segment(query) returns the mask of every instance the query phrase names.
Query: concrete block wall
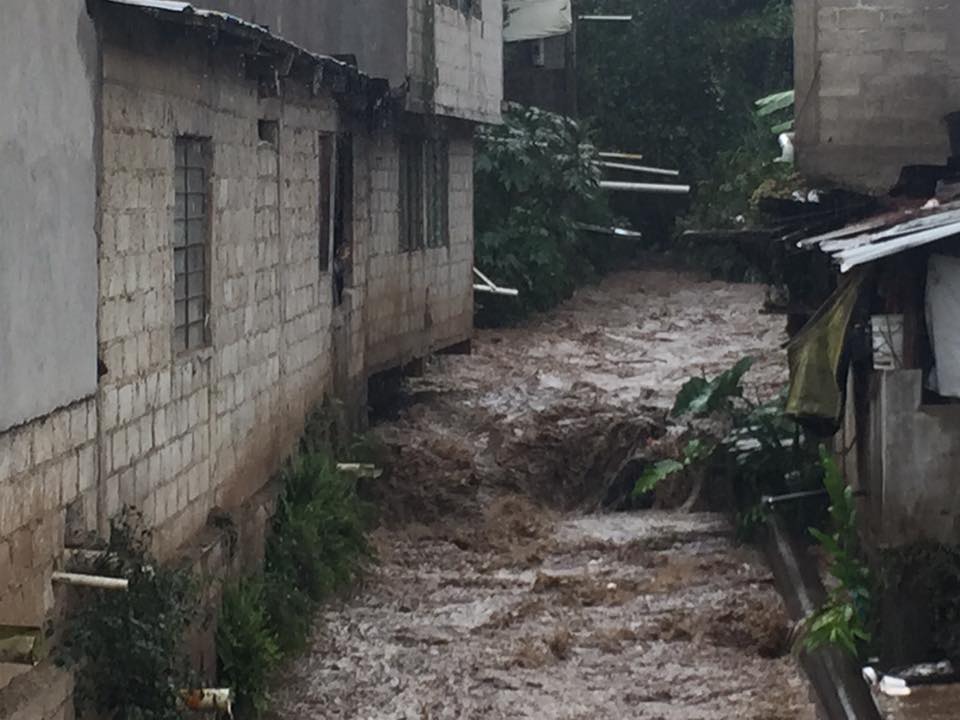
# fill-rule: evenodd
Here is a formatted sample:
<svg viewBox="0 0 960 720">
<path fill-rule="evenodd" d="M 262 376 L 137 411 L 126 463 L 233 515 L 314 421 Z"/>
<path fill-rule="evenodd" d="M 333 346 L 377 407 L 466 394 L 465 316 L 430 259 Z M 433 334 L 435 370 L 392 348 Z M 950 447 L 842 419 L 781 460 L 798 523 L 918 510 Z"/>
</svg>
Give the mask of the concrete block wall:
<svg viewBox="0 0 960 720">
<path fill-rule="evenodd" d="M 435 3 L 436 80 L 435 107 L 438 114 L 468 119 L 480 122 L 499 123 L 503 89 L 503 43 L 502 39 L 503 7 L 500 0 L 482 0 L 482 20 L 440 2 Z"/>
<path fill-rule="evenodd" d="M 795 3 L 798 168 L 807 175 L 867 190 L 886 191 L 895 183 L 902 165 L 944 162 L 950 153 L 943 116 L 960 108 L 960 15 L 953 3 L 942 0 L 811 0 Z"/>
<path fill-rule="evenodd" d="M 371 208 L 372 224 L 369 247 L 366 309 L 367 365 L 370 374 L 387 369 L 469 339 L 473 329 L 473 140 L 469 131 L 450 139 L 450 183 L 449 187 L 450 245 L 444 249 L 430 247 L 402 253 L 399 247 L 399 150 L 394 136 L 377 136 L 369 153 L 373 159 Z"/>
<path fill-rule="evenodd" d="M 62 557 L 67 527 L 82 532 L 83 528 L 76 518 L 95 518 L 97 505 L 97 457 L 95 452 L 97 423 L 97 404 L 90 398 L 57 410 L 44 417 L 0 434 L 0 624 L 40 627 L 53 617 L 56 599 L 50 576 Z M 25 667 L 0 664 L 0 689 L 25 671 Z M 45 713 L 28 717 L 46 718 Z M 57 707 L 47 707 L 52 714 Z M 57 698 L 50 701 L 58 707 Z"/>
<path fill-rule="evenodd" d="M 503 10 L 501 0 L 483 0 L 481 19 L 437 0 L 408 0 L 407 57 L 408 73 L 411 79 L 411 92 L 408 98 L 408 109 L 419 112 L 435 112 L 440 115 L 487 123 L 500 123 L 503 94 L 503 45 L 502 38 Z"/>
<path fill-rule="evenodd" d="M 101 379 L 101 457 L 106 518 L 130 504 L 142 509 L 155 534 L 158 554 L 169 555 L 199 531 L 213 507 L 236 508 L 265 485 L 300 433 L 307 408 L 320 400 L 329 387 L 330 277 L 321 277 L 318 257 L 319 133 L 336 131 L 336 110 L 331 100 L 317 101 L 306 108 L 259 101 L 255 84 L 238 81 L 239 57 L 202 58 L 185 46 L 153 56 L 108 43 L 104 51 L 103 232 L 101 242 L 100 346 L 108 371 Z M 212 150 L 209 204 L 211 213 L 210 346 L 178 355 L 172 347 L 173 307 L 172 227 L 174 143 L 182 135 L 210 138 Z M 277 121 L 280 134 L 275 143 L 258 138 L 260 119 Z M 177 62 L 188 65 L 187 72 L 170 73 Z"/>
</svg>

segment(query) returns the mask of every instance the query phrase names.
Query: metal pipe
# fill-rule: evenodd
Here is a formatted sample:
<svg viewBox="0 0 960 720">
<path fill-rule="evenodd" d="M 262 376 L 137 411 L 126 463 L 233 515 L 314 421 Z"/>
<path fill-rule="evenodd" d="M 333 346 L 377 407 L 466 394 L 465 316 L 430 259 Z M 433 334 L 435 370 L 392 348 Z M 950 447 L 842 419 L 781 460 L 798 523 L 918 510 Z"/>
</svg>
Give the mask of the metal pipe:
<svg viewBox="0 0 960 720">
<path fill-rule="evenodd" d="M 654 183 L 635 183 L 615 181 L 601 181 L 600 188 L 608 190 L 645 193 L 668 194 L 689 194 L 692 186 L 686 185 L 656 184 Z"/>
<path fill-rule="evenodd" d="M 53 582 L 82 587 L 110 590 L 127 591 L 129 587 L 129 581 L 126 579 L 61 572 L 54 572 L 51 577 Z"/>
<path fill-rule="evenodd" d="M 34 666 L 44 659 L 46 651 L 42 630 L 36 627 L 27 627 L 0 625 L 0 663 Z"/>
<path fill-rule="evenodd" d="M 640 166 L 614 162 L 602 161 L 599 164 L 603 167 L 650 174 L 655 174 L 676 177 L 680 176 L 680 170 L 667 169 L 647 166 Z"/>
<path fill-rule="evenodd" d="M 792 493 L 776 496 L 764 496 L 762 499 L 762 504 L 768 507 L 772 507 L 777 504 L 826 495 L 827 491 L 824 489 L 818 490 Z"/>
</svg>

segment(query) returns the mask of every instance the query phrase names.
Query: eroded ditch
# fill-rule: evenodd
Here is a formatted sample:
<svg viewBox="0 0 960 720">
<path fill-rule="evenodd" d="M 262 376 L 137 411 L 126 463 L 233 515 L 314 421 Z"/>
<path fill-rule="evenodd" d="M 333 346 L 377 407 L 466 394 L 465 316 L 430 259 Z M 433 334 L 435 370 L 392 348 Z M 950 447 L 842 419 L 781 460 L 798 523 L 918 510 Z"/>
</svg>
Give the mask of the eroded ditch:
<svg viewBox="0 0 960 720">
<path fill-rule="evenodd" d="M 663 510 L 609 514 L 596 513 L 624 461 L 666 438 L 665 411 L 679 386 L 692 374 L 718 372 L 748 353 L 760 359 L 747 384 L 759 395 L 773 393 L 783 379 L 779 319 L 760 316 L 761 288 L 705 282 L 667 271 L 618 274 L 522 329 L 480 333 L 473 357 L 440 357 L 410 389 L 423 399 L 375 429 L 393 455 L 393 472 L 380 488 L 384 524 L 375 536 L 381 565 L 352 600 L 331 608 L 319 619 L 310 652 L 293 666 L 274 700 L 278 717 L 363 718 L 756 718 L 813 718 L 806 685 L 788 649 L 788 623 L 770 573 L 756 550 L 736 545 L 729 522 L 721 515 Z"/>
</svg>

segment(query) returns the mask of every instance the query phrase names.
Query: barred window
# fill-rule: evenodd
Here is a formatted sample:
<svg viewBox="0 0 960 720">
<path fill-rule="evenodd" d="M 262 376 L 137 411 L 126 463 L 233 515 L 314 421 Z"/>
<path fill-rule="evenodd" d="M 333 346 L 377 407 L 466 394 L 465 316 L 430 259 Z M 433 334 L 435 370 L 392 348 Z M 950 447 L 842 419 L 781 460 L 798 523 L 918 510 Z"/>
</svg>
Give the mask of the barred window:
<svg viewBox="0 0 960 720">
<path fill-rule="evenodd" d="M 428 211 L 428 220 L 427 241 L 429 247 L 449 247 L 449 143 L 445 140 L 436 140 L 428 143 L 428 168 L 425 193 Z"/>
<path fill-rule="evenodd" d="M 445 247 L 449 245 L 449 144 L 445 139 L 425 140 L 409 136 L 402 141 L 400 151 L 400 251 L 411 251 L 429 247 Z"/>
<path fill-rule="evenodd" d="M 175 141 L 175 195 L 173 247 L 175 287 L 174 350 L 180 352 L 206 345 L 209 339 L 209 211 L 208 194 L 210 149 L 208 140 L 182 137 Z"/>
<path fill-rule="evenodd" d="M 400 206 L 400 251 L 412 251 L 423 248 L 424 232 L 423 197 L 424 161 L 424 143 L 420 138 L 406 137 L 401 141 L 400 152 L 400 180 L 399 184 Z"/>
<path fill-rule="evenodd" d="M 319 267 L 321 273 L 329 272 L 330 266 L 331 242 L 331 230 L 333 222 L 331 214 L 331 202 L 333 191 L 333 176 L 334 168 L 333 137 L 328 134 L 320 134 L 319 139 L 319 228 Z"/>
</svg>

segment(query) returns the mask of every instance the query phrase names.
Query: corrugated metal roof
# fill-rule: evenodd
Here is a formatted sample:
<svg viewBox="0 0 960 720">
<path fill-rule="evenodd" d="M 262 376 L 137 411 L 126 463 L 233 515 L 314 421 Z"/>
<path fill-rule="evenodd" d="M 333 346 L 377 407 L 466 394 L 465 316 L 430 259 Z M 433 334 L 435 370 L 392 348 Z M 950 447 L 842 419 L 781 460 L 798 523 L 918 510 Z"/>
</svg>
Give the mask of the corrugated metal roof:
<svg viewBox="0 0 960 720">
<path fill-rule="evenodd" d="M 367 97 L 375 110 L 384 105 L 390 93 L 389 82 L 384 79 L 370 77 L 354 66 L 330 56 L 316 54 L 271 32 L 268 28 L 248 21 L 229 13 L 197 7 L 191 3 L 174 0 L 103 0 L 107 5 L 120 6 L 142 11 L 160 19 L 183 24 L 210 26 L 227 35 L 255 39 L 266 50 L 285 54 L 301 64 L 309 63 L 320 69 L 323 82 L 334 87 L 336 91 Z"/>
<path fill-rule="evenodd" d="M 800 241 L 797 246 L 808 249 L 816 248 L 832 256 L 839 265 L 842 273 L 862 265 L 944 239 L 960 235 L 960 203 L 952 203 L 934 209 L 902 212 L 879 216 L 837 230 Z"/>
</svg>

